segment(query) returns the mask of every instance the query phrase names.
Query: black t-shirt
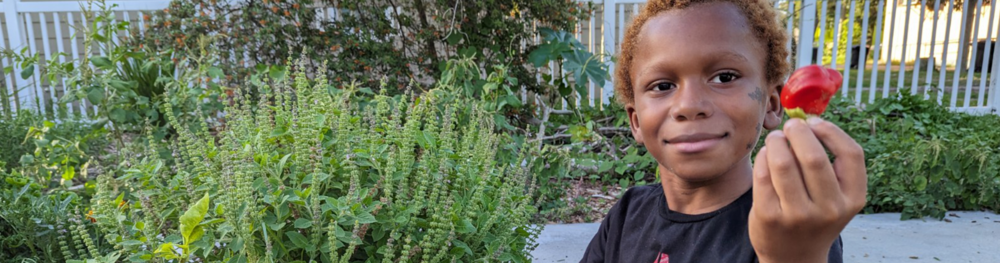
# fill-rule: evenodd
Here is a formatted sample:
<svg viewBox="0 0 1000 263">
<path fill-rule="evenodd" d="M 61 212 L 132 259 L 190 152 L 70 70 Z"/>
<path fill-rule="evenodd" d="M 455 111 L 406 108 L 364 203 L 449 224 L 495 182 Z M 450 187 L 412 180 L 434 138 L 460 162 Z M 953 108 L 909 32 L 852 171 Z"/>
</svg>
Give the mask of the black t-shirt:
<svg viewBox="0 0 1000 263">
<path fill-rule="evenodd" d="M 612 262 L 635 263 L 666 263 L 723 262 L 727 263 L 758 262 L 749 238 L 747 224 L 752 202 L 752 190 L 745 193 L 735 201 L 717 211 L 696 215 L 681 214 L 668 209 L 661 184 L 632 187 L 625 193 L 620 201 L 612 207 L 586 250 L 581 263 Z M 829 256 L 829 263 L 842 263 L 842 241 L 839 237 L 832 245 Z"/>
</svg>

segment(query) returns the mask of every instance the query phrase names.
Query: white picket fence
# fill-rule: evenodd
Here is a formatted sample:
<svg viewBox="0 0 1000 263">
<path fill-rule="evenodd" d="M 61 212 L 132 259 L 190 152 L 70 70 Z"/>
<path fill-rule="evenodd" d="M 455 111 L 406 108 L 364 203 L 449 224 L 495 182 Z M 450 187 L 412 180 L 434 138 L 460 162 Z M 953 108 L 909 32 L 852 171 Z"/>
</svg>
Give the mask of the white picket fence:
<svg viewBox="0 0 1000 263">
<path fill-rule="evenodd" d="M 789 59 L 796 68 L 811 64 L 819 64 L 840 70 L 845 78 L 840 94 L 860 104 L 868 103 L 906 89 L 915 94 L 919 93 L 953 110 L 979 114 L 988 113 L 1000 114 L 1000 95 L 997 76 L 987 69 L 1000 67 L 1000 55 L 994 56 L 1000 34 L 1000 18 L 996 18 L 997 9 L 981 0 L 967 0 L 969 7 L 956 10 L 954 0 L 937 0 L 936 7 L 929 9 L 920 5 L 923 0 L 871 0 L 849 1 L 827 0 L 777 0 L 772 3 L 784 16 L 786 29 L 792 40 L 787 46 L 793 53 Z M 631 18 L 640 12 L 647 0 L 603 0 L 590 21 L 583 22 L 576 35 L 593 53 L 617 54 L 623 34 Z M 598 100 L 593 96 L 601 96 L 604 103 L 613 91 L 612 84 L 606 84 L 599 95 L 592 92 L 591 101 Z M 843 26 L 854 17 L 862 25 L 874 24 L 872 28 L 860 26 L 857 33 L 854 26 Z M 960 54 L 966 54 L 963 66 L 955 65 Z M 958 43 L 969 34 L 965 45 Z M 852 57 L 865 58 L 852 63 Z M 927 67 L 927 61 L 936 63 L 931 67 Z M 817 35 L 832 37 L 831 41 Z M 961 22 L 971 19 L 971 25 Z M 982 72 L 969 72 L 978 69 Z"/>
<path fill-rule="evenodd" d="M 787 32 L 792 36 L 787 48 L 794 50 L 790 60 L 797 67 L 817 63 L 841 70 L 845 77 L 841 93 L 861 105 L 906 89 L 958 111 L 977 113 L 999 113 L 998 77 L 987 69 L 1000 67 L 1000 55 L 992 56 L 998 48 L 996 38 L 1000 33 L 1000 18 L 995 18 L 997 10 L 979 0 L 969 0 L 971 5 L 960 10 L 951 7 L 955 0 L 936 0 L 939 8 L 927 9 L 920 5 L 923 0 L 871 0 L 849 1 L 827 0 L 779 0 L 772 2 L 785 17 Z M 74 35 L 72 26 L 83 22 L 78 1 L 37 1 L 5 0 L 0 3 L 0 48 L 20 49 L 27 46 L 30 52 L 40 54 L 43 59 L 58 52 L 64 52 L 76 59 L 87 52 L 79 49 L 83 37 Z M 595 0 L 597 10 L 589 21 L 581 21 L 575 34 L 595 54 L 616 54 L 626 26 L 642 8 L 646 0 Z M 19 78 L 20 68 L 0 78 L 6 96 L 0 97 L 0 110 L 35 109 L 45 112 L 52 110 L 54 101 L 65 92 L 59 83 L 50 83 L 38 77 L 40 68 L 36 66 L 34 76 L 26 81 Z M 118 5 L 117 17 L 130 20 L 141 26 L 140 11 L 164 9 L 170 2 L 165 0 L 120 0 L 106 2 Z M 597 105 L 609 103 L 614 90 L 610 82 L 603 86 L 591 85 L 588 94 L 581 94 L 578 103 Z M 83 113 L 92 111 L 94 106 L 75 103 L 69 110 Z M 854 26 L 842 26 L 856 16 L 861 25 L 874 24 L 874 28 L 860 26 L 857 33 Z M 957 58 L 966 53 L 964 66 L 957 65 Z M 0 60 L 2 64 L 9 66 L 10 60 Z M 972 15 L 971 25 L 963 22 Z M 961 45 L 960 39 L 972 39 Z M 935 66 L 927 67 L 927 62 L 933 62 Z M 864 58 L 852 63 L 854 57 Z M 967 72 L 981 68 L 981 72 Z"/>
</svg>

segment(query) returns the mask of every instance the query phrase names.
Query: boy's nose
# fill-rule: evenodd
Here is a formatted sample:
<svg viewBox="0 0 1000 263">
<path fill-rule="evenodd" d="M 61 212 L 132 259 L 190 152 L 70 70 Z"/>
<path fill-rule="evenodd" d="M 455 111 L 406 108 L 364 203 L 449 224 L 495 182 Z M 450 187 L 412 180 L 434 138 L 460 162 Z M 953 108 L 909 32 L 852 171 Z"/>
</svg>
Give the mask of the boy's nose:
<svg viewBox="0 0 1000 263">
<path fill-rule="evenodd" d="M 683 121 L 700 119 L 704 119 L 710 117 L 714 113 L 712 109 L 713 108 L 709 99 L 708 88 L 703 85 L 697 84 L 688 84 L 680 87 L 673 98 L 671 117 L 678 121 Z"/>
</svg>

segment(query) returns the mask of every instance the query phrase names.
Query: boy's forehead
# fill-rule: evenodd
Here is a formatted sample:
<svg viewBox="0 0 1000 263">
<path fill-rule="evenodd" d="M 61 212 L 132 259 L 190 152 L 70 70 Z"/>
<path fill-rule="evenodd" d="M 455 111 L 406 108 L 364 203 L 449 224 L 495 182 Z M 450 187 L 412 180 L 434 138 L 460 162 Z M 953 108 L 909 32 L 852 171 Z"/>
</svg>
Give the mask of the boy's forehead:
<svg viewBox="0 0 1000 263">
<path fill-rule="evenodd" d="M 697 4 L 678 9 L 668 10 L 657 14 L 650 18 L 642 27 L 637 37 L 637 53 L 643 53 L 650 48 L 662 50 L 656 46 L 666 45 L 673 46 L 679 44 L 690 44 L 702 46 L 707 45 L 732 47 L 723 49 L 731 50 L 738 54 L 740 50 L 752 51 L 759 54 L 744 54 L 744 56 L 753 56 L 762 60 L 764 51 L 763 44 L 752 33 L 750 24 L 744 13 L 734 4 L 726 2 L 710 2 Z M 750 47 L 749 49 L 739 47 Z M 637 58 L 642 58 L 641 54 Z"/>
</svg>

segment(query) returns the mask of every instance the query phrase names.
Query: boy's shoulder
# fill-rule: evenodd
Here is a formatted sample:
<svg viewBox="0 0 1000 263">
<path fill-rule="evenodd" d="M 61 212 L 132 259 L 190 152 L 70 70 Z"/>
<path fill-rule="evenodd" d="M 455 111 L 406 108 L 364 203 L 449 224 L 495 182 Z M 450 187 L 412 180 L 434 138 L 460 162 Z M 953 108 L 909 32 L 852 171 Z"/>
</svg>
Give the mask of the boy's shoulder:
<svg viewBox="0 0 1000 263">
<path fill-rule="evenodd" d="M 632 213 L 637 211 L 654 211 L 663 208 L 661 202 L 665 203 L 664 193 L 661 185 L 657 183 L 647 185 L 629 187 L 612 209 L 611 213 L 618 213 L 623 215 Z"/>
<path fill-rule="evenodd" d="M 654 200 L 658 197 L 662 197 L 664 194 L 662 187 L 662 184 L 657 183 L 639 186 L 635 186 L 628 188 L 624 194 L 622 195 L 621 200 L 638 201 L 645 201 Z"/>
</svg>

